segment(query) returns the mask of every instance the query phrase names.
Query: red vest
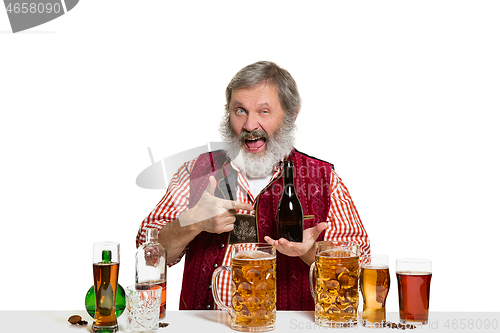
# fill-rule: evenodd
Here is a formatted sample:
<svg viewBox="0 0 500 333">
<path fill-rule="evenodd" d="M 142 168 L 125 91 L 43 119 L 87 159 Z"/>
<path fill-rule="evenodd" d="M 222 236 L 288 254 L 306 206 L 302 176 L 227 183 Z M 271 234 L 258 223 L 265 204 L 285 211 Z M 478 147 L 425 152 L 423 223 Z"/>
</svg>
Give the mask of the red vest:
<svg viewBox="0 0 500 333">
<path fill-rule="evenodd" d="M 185 258 L 185 263 L 180 301 L 180 310 L 201 310 L 214 308 L 214 303 L 211 287 L 211 279 L 213 271 L 222 264 L 225 252 L 228 245 L 229 233 L 217 234 L 202 232 L 189 244 Z M 295 174 L 294 180 L 296 191 L 302 206 L 304 216 L 309 215 L 314 215 L 313 219 L 304 220 L 304 229 L 314 226 L 320 222 L 326 221 L 330 204 L 330 181 L 332 164 L 313 158 L 294 150 L 289 157 L 294 163 Z M 309 267 L 299 257 L 290 257 L 277 253 L 277 310 L 314 310 L 314 304 L 309 287 Z M 218 182 L 232 173 L 234 178 L 235 170 L 231 167 L 228 159 L 222 151 L 201 154 L 194 166 L 190 178 L 190 196 L 189 209 L 197 203 L 208 184 L 209 175 L 214 175 Z M 276 217 L 277 207 L 283 190 L 283 177 L 280 176 L 269 184 L 256 198 L 255 206 L 258 229 L 258 242 L 266 243 L 263 237 L 267 235 L 274 239 L 278 239 Z M 323 239 L 323 233 L 319 236 L 318 241 Z"/>
</svg>

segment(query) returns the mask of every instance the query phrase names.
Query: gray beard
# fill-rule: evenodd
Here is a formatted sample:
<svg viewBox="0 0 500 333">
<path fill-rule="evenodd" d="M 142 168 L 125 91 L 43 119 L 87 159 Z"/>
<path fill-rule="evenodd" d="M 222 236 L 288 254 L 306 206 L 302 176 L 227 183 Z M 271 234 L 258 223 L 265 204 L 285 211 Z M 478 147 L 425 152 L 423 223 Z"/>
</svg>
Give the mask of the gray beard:
<svg viewBox="0 0 500 333">
<path fill-rule="evenodd" d="M 295 126 L 294 121 L 289 121 L 286 117 L 281 127 L 276 131 L 274 135 L 266 140 L 266 150 L 259 153 L 250 153 L 243 147 L 244 143 L 232 130 L 229 123 L 229 117 L 227 114 L 220 125 L 220 132 L 223 140 L 227 143 L 225 149 L 229 157 L 247 178 L 262 178 L 273 173 L 275 165 L 284 158 L 290 154 L 294 146 L 295 140 Z"/>
</svg>

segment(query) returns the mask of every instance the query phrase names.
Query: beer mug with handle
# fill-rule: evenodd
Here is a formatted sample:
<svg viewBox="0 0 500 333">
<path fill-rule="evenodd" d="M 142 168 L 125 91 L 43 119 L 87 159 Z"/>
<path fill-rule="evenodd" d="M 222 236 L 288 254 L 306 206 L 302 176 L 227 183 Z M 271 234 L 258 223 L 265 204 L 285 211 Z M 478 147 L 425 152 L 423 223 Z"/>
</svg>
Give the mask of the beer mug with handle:
<svg viewBox="0 0 500 333">
<path fill-rule="evenodd" d="M 263 243 L 243 243 L 233 245 L 231 251 L 231 267 L 221 266 L 214 271 L 212 278 L 212 290 L 215 301 L 219 307 L 227 311 L 231 317 L 231 328 L 238 331 L 253 332 L 269 331 L 275 329 L 276 315 L 276 251 L 274 246 Z M 230 275 L 231 283 L 231 306 L 227 306 L 221 300 L 218 288 L 220 276 L 223 272 Z"/>
<path fill-rule="evenodd" d="M 338 323 L 349 323 L 354 326 L 357 321 L 358 295 L 359 265 L 359 257 L 360 253 L 359 244 L 352 242 L 344 242 L 322 241 L 316 243 L 316 253 L 315 260 L 310 267 L 310 272 L 309 276 L 311 293 L 315 301 L 315 323 L 320 326 L 337 328 Z"/>
</svg>

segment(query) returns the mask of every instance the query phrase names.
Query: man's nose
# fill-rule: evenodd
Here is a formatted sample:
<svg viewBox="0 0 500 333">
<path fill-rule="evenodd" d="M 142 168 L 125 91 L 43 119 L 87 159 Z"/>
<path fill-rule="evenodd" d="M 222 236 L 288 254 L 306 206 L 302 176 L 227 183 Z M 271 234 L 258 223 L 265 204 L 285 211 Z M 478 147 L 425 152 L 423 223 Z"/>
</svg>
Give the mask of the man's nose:
<svg viewBox="0 0 500 333">
<path fill-rule="evenodd" d="M 248 131 L 249 132 L 253 132 L 251 131 L 257 130 L 261 128 L 257 115 L 251 113 L 249 114 L 248 114 L 247 118 L 244 124 L 244 129 Z"/>
</svg>

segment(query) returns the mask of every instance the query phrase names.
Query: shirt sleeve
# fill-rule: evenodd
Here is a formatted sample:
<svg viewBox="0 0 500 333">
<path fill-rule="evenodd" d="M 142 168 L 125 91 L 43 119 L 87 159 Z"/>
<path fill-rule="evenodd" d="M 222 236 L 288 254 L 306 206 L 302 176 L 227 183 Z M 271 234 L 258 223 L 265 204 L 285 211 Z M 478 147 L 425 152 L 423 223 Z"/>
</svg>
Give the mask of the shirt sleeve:
<svg viewBox="0 0 500 333">
<path fill-rule="evenodd" d="M 337 241 L 352 241 L 358 243 L 360 247 L 361 256 L 370 254 L 370 242 L 366 231 L 363 225 L 356 208 L 346 187 L 336 172 L 332 169 L 330 188 L 330 207 L 327 220 L 328 226 L 325 232 L 324 240 Z"/>
<path fill-rule="evenodd" d="M 146 241 L 146 228 L 155 228 L 159 230 L 168 223 L 172 222 L 188 209 L 190 182 L 190 175 L 196 160 L 196 159 L 186 163 L 173 176 L 166 193 L 150 214 L 142 221 L 136 237 L 136 247 L 138 247 Z M 174 262 L 169 265 L 169 267 L 179 262 L 184 254 L 184 252 Z"/>
</svg>

